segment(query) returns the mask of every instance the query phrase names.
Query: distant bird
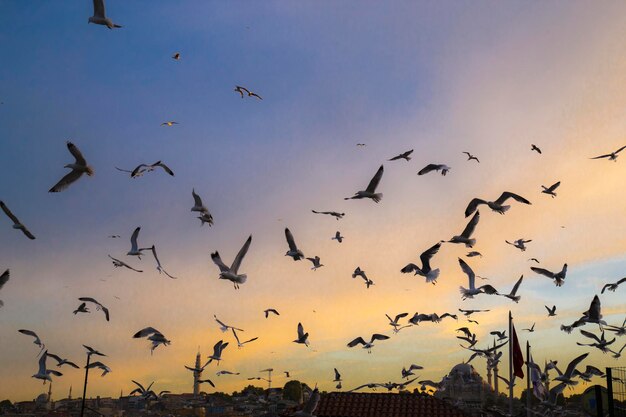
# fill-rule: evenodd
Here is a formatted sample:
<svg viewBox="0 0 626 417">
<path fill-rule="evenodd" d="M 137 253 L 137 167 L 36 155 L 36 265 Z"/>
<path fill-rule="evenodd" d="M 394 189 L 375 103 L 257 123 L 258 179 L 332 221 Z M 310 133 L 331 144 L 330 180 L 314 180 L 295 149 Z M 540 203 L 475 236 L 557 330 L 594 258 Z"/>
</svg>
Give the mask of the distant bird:
<svg viewBox="0 0 626 417">
<path fill-rule="evenodd" d="M 181 56 L 182 55 L 178 52 L 176 52 L 172 57 L 172 59 L 177 60 L 179 60 Z"/>
<path fill-rule="evenodd" d="M 420 255 L 421 267 L 418 266 L 412 263 L 407 264 L 406 266 L 401 269 L 401 273 L 408 273 L 415 272 L 415 275 L 419 275 L 425 277 L 427 283 L 431 282 L 435 284 L 440 272 L 438 268 L 433 270 L 431 267 L 430 262 L 433 256 L 438 253 L 439 250 L 443 241 L 442 240 L 428 249 Z"/>
<path fill-rule="evenodd" d="M 94 173 L 93 169 L 89 166 L 78 148 L 72 143 L 68 141 L 67 144 L 68 151 L 75 157 L 75 162 L 64 166 L 64 167 L 73 170 L 66 175 L 56 184 L 48 191 L 50 192 L 59 192 L 65 190 L 70 185 L 79 179 L 84 173 L 91 177 Z M 95 3 L 98 0 L 94 0 Z"/>
<path fill-rule="evenodd" d="M 393 319 L 387 314 L 385 314 L 385 315 L 389 321 L 389 325 L 393 327 L 394 334 L 395 332 L 396 334 L 399 330 L 400 325 L 399 323 L 399 319 L 403 318 L 409 315 L 406 312 L 405 313 L 401 313 L 396 315 L 394 319 Z"/>
<path fill-rule="evenodd" d="M 560 180 L 549 187 L 546 187 L 542 185 L 543 191 L 541 192 L 551 196 L 553 198 L 557 196 L 556 192 L 555 191 L 560 185 Z"/>
<path fill-rule="evenodd" d="M 597 159 L 608 158 L 608 160 L 616 162 L 618 157 L 618 155 L 622 150 L 626 149 L 626 146 L 623 146 L 617 150 L 608 154 L 602 155 L 595 157 L 589 159 Z"/>
<path fill-rule="evenodd" d="M 551 308 L 547 306 L 544 306 L 548 312 L 548 317 L 551 317 L 556 316 L 556 305 L 552 305 L 554 306 Z"/>
<path fill-rule="evenodd" d="M 497 336 L 499 341 L 505 340 L 507 338 L 506 334 L 506 330 L 504 331 L 491 331 L 490 334 L 493 335 Z"/>
<path fill-rule="evenodd" d="M 106 17 L 105 10 L 104 0 L 93 0 L 93 7 L 94 9 L 93 16 L 89 17 L 88 23 L 92 23 L 106 26 L 110 29 L 123 27 L 114 23 L 108 18 Z"/>
<path fill-rule="evenodd" d="M 194 201 L 194 205 L 191 209 L 192 212 L 198 212 L 203 216 L 201 217 L 206 217 L 206 220 L 201 223 L 208 222 L 210 227 L 214 223 L 211 215 L 208 210 L 203 204 L 201 199 L 199 195 L 195 193 L 195 189 L 192 189 L 192 194 Z"/>
<path fill-rule="evenodd" d="M 224 322 L 217 318 L 217 317 L 214 313 L 214 318 L 216 322 L 220 325 L 220 330 L 223 332 L 227 332 L 227 331 L 232 329 L 233 330 L 241 331 L 243 332 L 245 330 L 238 328 L 225 324 Z"/>
<path fill-rule="evenodd" d="M 534 332 L 535 323 L 533 323 L 533 325 L 529 328 L 528 328 L 521 329 L 527 331 L 531 333 Z"/>
<path fill-rule="evenodd" d="M 34 241 L 35 237 L 19 220 L 8 208 L 3 201 L 0 201 L 0 207 L 3 211 L 13 222 L 13 229 L 21 230 L 24 235 L 30 239 Z"/>
<path fill-rule="evenodd" d="M 284 372 L 286 378 L 290 378 L 290 374 L 289 371 L 283 371 L 283 374 Z"/>
<path fill-rule="evenodd" d="M 242 99 L 244 98 L 244 92 L 246 95 L 249 94 L 249 90 L 244 87 L 238 86 L 236 86 L 234 90 L 236 92 L 240 94 Z"/>
<path fill-rule="evenodd" d="M 32 342 L 36 345 L 41 348 L 40 352 L 44 350 L 45 346 L 37 334 L 33 331 L 25 329 L 21 329 L 17 331 L 19 332 L 26 335 L 34 337 L 36 339 Z"/>
<path fill-rule="evenodd" d="M 137 241 L 138 235 L 141 229 L 140 227 L 137 227 L 134 231 L 130 238 L 131 242 L 131 248 L 129 252 L 127 252 L 127 256 L 136 256 L 140 259 L 141 259 L 142 251 L 151 249 L 149 248 L 139 248 L 138 245 Z"/>
<path fill-rule="evenodd" d="M 170 127 L 174 125 L 178 125 L 179 123 L 175 121 L 167 121 L 162 123 L 161 122 L 161 126 L 165 126 Z"/>
<path fill-rule="evenodd" d="M 383 196 L 383 193 L 376 193 L 376 190 L 383 175 L 384 169 L 383 165 L 381 165 L 374 176 L 371 180 L 366 189 L 361 191 L 357 191 L 354 196 L 345 198 L 343 200 L 370 198 L 376 203 L 380 202 Z"/>
<path fill-rule="evenodd" d="M 490 295 L 499 295 L 497 291 L 493 286 L 489 285 L 484 285 L 477 288 L 475 286 L 475 274 L 469 265 L 462 259 L 458 257 L 458 260 L 462 270 L 468 277 L 469 288 L 459 287 L 462 298 L 464 300 L 468 298 L 472 298 L 476 295 L 483 293 Z"/>
<path fill-rule="evenodd" d="M 488 205 L 491 210 L 502 214 L 509 210 L 510 206 L 504 204 L 509 198 L 513 198 L 515 201 L 529 205 L 531 204 L 528 200 L 516 194 L 506 191 L 504 191 L 497 200 L 493 201 L 488 201 L 477 198 L 472 199 L 468 205 L 465 211 L 465 217 L 469 217 L 473 213 L 475 212 L 479 205 L 484 204 Z"/>
<path fill-rule="evenodd" d="M 618 336 L 622 336 L 626 335 L 626 319 L 625 319 L 622 324 L 621 326 L 607 325 L 605 325 L 605 329 L 611 332 L 613 332 Z"/>
<path fill-rule="evenodd" d="M 9 281 L 10 277 L 10 273 L 9 269 L 6 269 L 0 276 L 0 290 L 2 289 L 5 284 Z M 4 304 L 2 300 L 0 300 L 0 308 L 3 307 Z"/>
<path fill-rule="evenodd" d="M 44 382 L 47 381 L 53 382 L 50 376 L 51 374 L 57 376 L 62 376 L 62 373 L 54 370 L 50 370 L 46 368 L 47 352 L 46 350 L 39 359 L 39 368 L 37 373 L 31 376 L 34 378 L 44 380 Z"/>
<path fill-rule="evenodd" d="M 131 177 L 133 178 L 145 172 L 150 172 L 154 171 L 158 167 L 162 168 L 165 172 L 171 176 L 174 176 L 174 172 L 166 165 L 160 160 L 152 164 L 141 164 L 134 168 L 131 173 Z"/>
<path fill-rule="evenodd" d="M 77 309 L 73 311 L 74 316 L 75 315 L 78 313 L 90 313 L 89 309 L 86 307 L 86 303 L 84 302 L 82 303 L 81 303 Z"/>
<path fill-rule="evenodd" d="M 134 384 L 138 386 L 139 387 L 133 390 L 129 393 L 129 396 L 132 396 L 137 393 L 138 394 L 146 400 L 155 399 L 156 395 L 151 389 L 151 388 L 154 383 L 154 381 L 149 384 L 146 389 L 145 387 L 137 381 L 131 380 Z"/>
<path fill-rule="evenodd" d="M 362 337 L 358 337 L 353 340 L 346 345 L 349 347 L 353 347 L 359 344 L 363 345 L 362 348 L 367 350 L 368 353 L 371 353 L 371 350 L 374 346 L 373 342 L 377 340 L 386 340 L 390 337 L 385 335 L 379 334 L 372 334 L 369 342 L 366 342 Z"/>
<path fill-rule="evenodd" d="M 157 264 L 156 268 L 159 273 L 159 274 L 163 273 L 167 276 L 172 279 L 177 279 L 177 277 L 173 276 L 170 274 L 163 268 L 157 255 L 155 245 L 152 245 L 150 249 Z"/>
<path fill-rule="evenodd" d="M 214 389 L 215 387 L 214 383 L 210 380 L 208 379 L 204 379 L 206 380 L 199 380 L 198 383 L 200 384 L 205 383 L 209 383 L 209 385 L 211 385 Z"/>
<path fill-rule="evenodd" d="M 464 315 L 468 317 L 475 313 L 483 312 L 487 312 L 491 311 L 489 309 L 485 310 L 481 310 L 471 309 L 469 310 L 459 309 L 459 312 L 462 312 Z"/>
<path fill-rule="evenodd" d="M 333 382 L 337 382 L 336 389 L 341 389 L 342 387 L 342 381 L 341 374 L 338 372 L 337 368 L 334 368 L 334 377 Z"/>
<path fill-rule="evenodd" d="M 209 359 L 206 365 L 210 364 L 213 360 L 217 361 L 218 365 L 221 360 L 222 360 L 221 356 L 224 349 L 228 346 L 228 342 L 224 342 L 221 340 L 214 345 L 213 351 L 214 350 L 213 354 L 208 357 Z"/>
<path fill-rule="evenodd" d="M 218 376 L 225 375 L 240 375 L 240 373 L 238 372 L 233 372 L 225 370 L 223 370 L 216 372 L 217 377 Z"/>
<path fill-rule="evenodd" d="M 531 144 L 531 151 L 535 151 L 539 154 L 542 154 L 542 152 L 540 148 L 533 144 Z"/>
<path fill-rule="evenodd" d="M 308 260 L 312 262 L 313 266 L 311 269 L 315 271 L 319 268 L 323 266 L 325 266 L 324 265 L 320 263 L 320 257 L 318 256 L 313 257 L 315 258 L 305 258 Z"/>
<path fill-rule="evenodd" d="M 292 342 L 294 342 L 299 344 L 303 344 L 308 347 L 309 343 L 308 339 L 309 333 L 305 333 L 303 327 L 302 323 L 298 323 L 297 330 L 297 339 Z"/>
<path fill-rule="evenodd" d="M 626 349 L 626 344 L 625 344 L 617 351 L 611 351 L 613 354 L 613 358 L 617 359 L 621 357 L 621 354 L 624 349 L 625 347 Z"/>
<path fill-rule="evenodd" d="M 248 251 L 251 243 L 252 236 L 250 235 L 238 253 L 230 267 L 226 266 L 222 261 L 218 252 L 216 251 L 210 255 L 214 263 L 219 267 L 220 271 L 219 278 L 231 281 L 233 284 L 235 289 L 239 289 L 239 284 L 245 283 L 247 279 L 247 275 L 238 273 L 239 268 L 243 259 Z"/>
<path fill-rule="evenodd" d="M 237 342 L 238 346 L 238 348 L 240 348 L 244 347 L 245 344 L 248 343 L 252 342 L 258 339 L 258 337 L 255 337 L 248 340 L 242 342 L 240 341 L 234 328 L 231 328 L 232 332 Z"/>
<path fill-rule="evenodd" d="M 516 303 L 518 303 L 521 298 L 521 296 L 516 295 L 520 285 L 521 285 L 523 278 L 523 274 L 518 280 L 514 286 L 509 294 L 498 294 L 507 298 L 508 298 Z"/>
<path fill-rule="evenodd" d="M 468 159 L 467 159 L 468 161 L 472 160 L 476 160 L 479 164 L 480 163 L 479 159 L 475 156 L 468 152 L 462 152 L 462 153 L 467 155 Z"/>
<path fill-rule="evenodd" d="M 411 157 L 410 156 L 413 152 L 414 150 L 412 149 L 410 150 L 393 157 L 387 161 L 393 161 L 401 159 L 405 159 L 406 161 L 410 161 Z"/>
<path fill-rule="evenodd" d="M 268 317 L 270 313 L 277 315 L 280 315 L 278 311 L 274 309 L 266 309 L 265 311 L 264 309 L 265 318 L 269 318 Z"/>
<path fill-rule="evenodd" d="M 363 147 L 368 146 L 364 143 L 357 143 L 356 146 L 359 147 Z"/>
<path fill-rule="evenodd" d="M 96 306 L 96 310 L 102 310 L 105 315 L 106 321 L 109 321 L 110 317 L 108 308 L 107 308 L 95 299 L 90 297 L 79 297 L 78 299 L 81 301 L 90 302 L 95 304 Z"/>
<path fill-rule="evenodd" d="M 101 375 L 101 377 L 103 377 L 107 374 L 111 372 L 111 369 L 106 365 L 101 362 L 97 361 L 96 362 L 90 363 L 88 367 L 86 368 L 90 369 L 97 368 L 103 371 Z"/>
<path fill-rule="evenodd" d="M 437 171 L 441 170 L 441 175 L 444 176 L 452 169 L 448 166 L 444 164 L 428 164 L 427 166 L 421 169 L 418 173 L 419 176 L 424 175 L 433 171 Z"/>
<path fill-rule="evenodd" d="M 111 238 L 115 238 L 113 239 L 117 238 L 119 238 L 122 236 L 118 235 L 110 235 L 106 237 Z"/>
<path fill-rule="evenodd" d="M 345 213 L 341 213 L 333 211 L 329 211 L 321 212 L 315 210 L 311 210 L 312 212 L 316 214 L 320 214 L 329 215 L 335 217 L 337 221 L 345 216 Z"/>
<path fill-rule="evenodd" d="M 587 344 L 577 342 L 577 345 L 582 346 L 594 347 L 598 349 L 604 353 L 606 353 L 611 349 L 607 348 L 616 341 L 616 337 L 611 340 L 605 340 L 605 334 L 604 329 L 599 337 L 592 333 L 588 332 L 584 330 L 580 330 L 580 333 L 584 336 L 590 338 L 595 341 L 595 343 Z"/>
<path fill-rule="evenodd" d="M 481 212 L 477 211 L 468 223 L 463 231 L 460 235 L 454 236 L 447 242 L 452 243 L 463 243 L 467 248 L 471 248 L 476 244 L 476 239 L 471 239 L 471 235 L 473 234 L 476 227 L 480 219 L 480 213 Z"/>
<path fill-rule="evenodd" d="M 108 356 L 91 347 L 86 345 L 83 345 L 83 347 L 87 349 L 87 355 L 89 356 L 93 355 L 100 356 Z"/>
<path fill-rule="evenodd" d="M 263 98 L 259 95 L 258 94 L 248 90 L 248 96 L 251 97 L 255 97 L 260 100 L 263 100 Z"/>
<path fill-rule="evenodd" d="M 529 258 L 528 261 L 532 261 L 538 263 L 539 265 L 540 261 L 536 258 Z"/>
<path fill-rule="evenodd" d="M 533 241 L 531 240 L 525 240 L 522 238 L 520 239 L 518 239 L 512 242 L 510 242 L 507 240 L 505 240 L 506 243 L 515 247 L 516 248 L 520 249 L 523 253 L 526 249 L 526 248 L 525 244 Z"/>
<path fill-rule="evenodd" d="M 304 255 L 302 251 L 298 249 L 293 236 L 289 228 L 285 228 L 285 235 L 289 248 L 285 255 L 292 257 L 294 261 L 298 261 L 304 258 Z"/>
<path fill-rule="evenodd" d="M 144 271 L 142 270 L 138 270 L 130 266 L 124 262 L 115 258 L 114 258 L 110 255 L 108 255 L 112 260 L 113 265 L 117 268 L 118 267 L 124 267 L 126 268 L 140 273 Z"/>
<path fill-rule="evenodd" d="M 478 321 L 467 318 L 467 321 L 471 323 L 473 323 L 477 325 L 479 325 L 479 322 Z"/>
<path fill-rule="evenodd" d="M 604 294 L 605 290 L 612 291 L 610 292 L 615 292 L 619 285 L 625 282 L 626 282 L 626 277 L 623 278 L 614 283 L 605 284 L 602 289 L 600 294 Z"/>
<path fill-rule="evenodd" d="M 336 240 L 339 242 L 337 243 L 342 243 L 342 242 L 344 238 L 340 233 L 341 232 L 337 231 L 336 232 L 335 236 L 330 239 L 332 240 Z"/>
<path fill-rule="evenodd" d="M 600 320 L 603 318 L 601 311 L 601 303 L 599 298 L 596 294 L 592 301 L 588 310 L 583 312 L 583 316 L 580 320 L 586 323 L 591 323 L 598 324 L 602 329 L 602 325 L 608 325 L 604 320 Z"/>
<path fill-rule="evenodd" d="M 554 378 L 554 380 L 562 382 L 567 386 L 572 386 L 577 384 L 579 382 L 573 380 L 574 374 L 574 370 L 575 372 L 577 366 L 587 357 L 589 353 L 584 353 L 571 361 L 568 365 L 564 374 L 559 372 L 560 375 Z"/>
<path fill-rule="evenodd" d="M 471 251 L 466 254 L 466 257 L 475 257 L 477 256 L 482 257 L 482 254 L 480 252 L 476 251 Z M 486 278 L 479 277 L 479 278 L 484 279 Z"/>
<path fill-rule="evenodd" d="M 352 275 L 352 278 L 356 278 L 358 276 L 362 278 L 365 282 L 368 289 L 369 287 L 369 286 L 374 284 L 374 282 L 369 279 L 365 273 L 366 272 L 359 267 L 357 267 L 354 271 Z"/>
<path fill-rule="evenodd" d="M 79 366 L 72 362 L 67 359 L 63 359 L 57 355 L 51 353 L 47 353 L 47 356 L 52 358 L 57 361 L 57 366 L 60 367 L 63 365 L 68 365 L 76 369 L 79 369 Z"/>
<path fill-rule="evenodd" d="M 566 277 L 567 269 L 568 265 L 564 263 L 562 270 L 557 273 L 552 272 L 546 269 L 534 267 L 529 268 L 533 271 L 541 275 L 543 275 L 554 280 L 555 285 L 558 287 L 562 286 Z"/>
<path fill-rule="evenodd" d="M 151 355 L 156 348 L 160 345 L 167 346 L 172 342 L 166 339 L 164 335 L 159 331 L 152 327 L 147 327 L 140 330 L 133 335 L 133 338 L 141 338 L 146 337 L 152 343 L 151 350 Z"/>
<path fill-rule="evenodd" d="M 422 366 L 414 364 L 411 364 L 408 368 L 407 370 L 406 367 L 403 367 L 401 372 L 403 380 L 404 379 L 408 379 L 408 377 L 414 375 L 413 370 L 422 370 L 423 368 Z"/>
</svg>

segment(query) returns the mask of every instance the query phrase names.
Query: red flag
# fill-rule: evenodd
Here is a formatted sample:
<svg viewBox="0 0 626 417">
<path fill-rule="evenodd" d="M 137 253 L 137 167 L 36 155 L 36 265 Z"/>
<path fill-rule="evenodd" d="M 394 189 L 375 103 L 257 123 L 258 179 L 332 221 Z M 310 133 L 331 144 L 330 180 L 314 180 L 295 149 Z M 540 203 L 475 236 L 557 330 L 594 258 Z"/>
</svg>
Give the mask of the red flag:
<svg viewBox="0 0 626 417">
<path fill-rule="evenodd" d="M 512 344 L 513 342 L 512 349 L 512 360 L 514 372 L 513 372 L 515 376 L 520 378 L 524 378 L 523 365 L 524 367 L 524 360 L 522 352 L 516 332 L 513 324 L 511 321 Z"/>
</svg>

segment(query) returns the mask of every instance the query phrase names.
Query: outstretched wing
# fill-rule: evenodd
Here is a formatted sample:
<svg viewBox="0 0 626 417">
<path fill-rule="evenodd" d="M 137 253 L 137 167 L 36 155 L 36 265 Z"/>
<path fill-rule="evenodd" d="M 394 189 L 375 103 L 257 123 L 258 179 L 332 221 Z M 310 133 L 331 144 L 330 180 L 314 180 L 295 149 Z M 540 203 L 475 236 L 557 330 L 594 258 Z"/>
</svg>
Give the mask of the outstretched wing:
<svg viewBox="0 0 626 417">
<path fill-rule="evenodd" d="M 10 277 L 10 272 L 8 268 L 1 276 L 0 274 L 0 289 L 7 283 Z"/>
<path fill-rule="evenodd" d="M 466 227 L 460 235 L 466 238 L 469 239 L 470 237 L 473 233 L 480 219 L 480 215 L 479 211 L 477 211 L 469 222 L 466 226 Z"/>
<path fill-rule="evenodd" d="M 195 194 L 195 189 L 192 189 L 192 195 L 194 199 L 194 202 L 195 206 L 203 206 L 202 201 L 200 197 L 196 192 Z"/>
<path fill-rule="evenodd" d="M 438 242 L 438 243 L 434 245 L 428 249 L 420 255 L 420 259 L 422 264 L 422 270 L 426 270 L 430 268 L 430 260 L 439 250 L 441 246 L 441 242 Z"/>
<path fill-rule="evenodd" d="M 520 285 L 521 285 L 523 278 L 523 274 L 518 280 L 514 286 L 510 293 L 511 296 L 515 296 L 517 292 Z"/>
<path fill-rule="evenodd" d="M 428 164 L 427 166 L 421 169 L 418 173 L 418 175 L 423 175 L 428 173 L 434 170 L 436 170 L 440 169 L 441 165 L 435 164 Z"/>
<path fill-rule="evenodd" d="M 86 165 L 86 161 L 83 156 L 79 149 L 71 142 L 67 142 L 67 146 L 70 153 L 74 156 L 77 165 Z M 103 15 L 104 17 L 104 5 L 102 2 L 102 7 Z"/>
<path fill-rule="evenodd" d="M 358 337 L 356 338 L 347 344 L 348 347 L 353 347 L 359 344 L 365 345 L 366 343 L 362 337 Z"/>
<path fill-rule="evenodd" d="M 225 265 L 221 259 L 219 254 L 217 250 L 216 252 L 215 252 L 211 254 L 211 258 L 215 264 L 219 267 L 220 271 L 221 272 L 225 272 L 229 271 L 229 267 Z"/>
<path fill-rule="evenodd" d="M 105 18 L 105 11 L 104 0 L 93 0 L 94 12 L 94 16 L 97 17 Z"/>
<path fill-rule="evenodd" d="M 571 378 L 575 369 L 578 365 L 581 362 L 587 357 L 589 353 L 586 353 L 579 356 L 573 360 L 569 363 L 565 373 L 566 376 Z"/>
<path fill-rule="evenodd" d="M 133 335 L 133 338 L 140 338 L 149 336 L 152 334 L 156 333 L 160 333 L 159 331 L 151 327 L 147 327 L 139 331 Z"/>
<path fill-rule="evenodd" d="M 237 274 L 239 267 L 249 248 L 251 243 L 252 236 L 250 235 L 236 256 L 230 269 L 233 273 Z"/>
<path fill-rule="evenodd" d="M 0 201 L 0 207 L 8 217 L 12 220 L 14 224 L 20 224 L 19 220 L 8 208 L 3 201 Z"/>
<path fill-rule="evenodd" d="M 561 182 L 559 181 L 557 182 L 548 188 L 547 191 L 552 192 L 557 189 L 560 185 Z"/>
<path fill-rule="evenodd" d="M 384 170 L 384 169 L 383 165 L 381 165 L 376 173 L 373 178 L 372 178 L 365 191 L 372 193 L 374 193 L 382 177 Z"/>
<path fill-rule="evenodd" d="M 82 171 L 73 170 L 66 175 L 49 190 L 49 192 L 59 192 L 64 190 L 70 185 L 81 177 L 83 173 Z"/>
<path fill-rule="evenodd" d="M 385 340 L 389 339 L 389 336 L 384 335 L 380 334 L 373 334 L 371 337 L 371 342 L 375 341 L 376 340 Z"/>
<path fill-rule="evenodd" d="M 494 202 L 497 204 L 502 205 L 507 199 L 512 198 L 517 201 L 521 203 L 527 204 L 531 204 L 528 200 L 516 194 L 511 192 L 506 191 L 501 194 L 501 196 Z"/>
<path fill-rule="evenodd" d="M 488 203 L 484 200 L 477 198 L 475 198 L 470 201 L 465 211 L 465 217 L 469 217 L 470 215 L 476 211 L 477 207 L 481 204 L 486 204 Z"/>
<path fill-rule="evenodd" d="M 291 232 L 288 228 L 285 228 L 285 234 L 288 245 L 290 250 L 293 251 L 297 251 L 297 246 L 296 246 L 294 238 Z"/>
<path fill-rule="evenodd" d="M 587 331 L 581 329 L 580 332 L 583 335 L 589 338 L 593 339 L 599 343 L 601 343 L 601 340 L 594 334 Z"/>
<path fill-rule="evenodd" d="M 554 278 L 555 274 L 550 271 L 546 270 L 546 269 L 534 267 L 530 267 L 531 270 L 537 273 L 545 276 L 552 279 Z"/>
<path fill-rule="evenodd" d="M 475 289 L 475 274 L 473 270 L 471 268 L 463 259 L 459 258 L 458 258 L 460 266 L 464 273 L 468 276 L 469 284 L 469 288 L 471 289 Z"/>
</svg>

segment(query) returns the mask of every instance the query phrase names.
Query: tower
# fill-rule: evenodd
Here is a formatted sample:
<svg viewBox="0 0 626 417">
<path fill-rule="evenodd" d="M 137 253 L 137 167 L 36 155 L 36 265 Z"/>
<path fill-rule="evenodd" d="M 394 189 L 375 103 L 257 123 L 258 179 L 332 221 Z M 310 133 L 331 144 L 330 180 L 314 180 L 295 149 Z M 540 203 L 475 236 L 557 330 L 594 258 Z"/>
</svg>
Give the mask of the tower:
<svg viewBox="0 0 626 417">
<path fill-rule="evenodd" d="M 70 386 L 68 395 L 68 399 L 71 400 L 72 398 L 72 386 Z"/>
<path fill-rule="evenodd" d="M 199 349 L 198 351 L 195 363 L 195 368 L 193 372 L 194 383 L 193 386 L 193 392 L 194 398 L 198 397 L 200 389 L 200 385 L 199 381 L 201 377 L 202 373 L 201 360 L 201 355 Z"/>
</svg>

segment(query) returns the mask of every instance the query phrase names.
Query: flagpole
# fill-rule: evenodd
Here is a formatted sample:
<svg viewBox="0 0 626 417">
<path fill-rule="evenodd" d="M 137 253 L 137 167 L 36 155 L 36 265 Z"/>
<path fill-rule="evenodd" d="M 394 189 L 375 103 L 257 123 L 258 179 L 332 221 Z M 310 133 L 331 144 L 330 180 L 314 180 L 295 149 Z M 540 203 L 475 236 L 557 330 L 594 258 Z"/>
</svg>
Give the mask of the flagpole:
<svg viewBox="0 0 626 417">
<path fill-rule="evenodd" d="M 509 332 L 509 382 L 510 380 L 509 389 L 509 415 L 512 416 L 513 414 L 513 385 L 515 377 L 513 373 L 513 342 L 512 319 L 512 315 L 510 310 L 509 313 L 509 320 L 508 324 Z"/>
<path fill-rule="evenodd" d="M 527 417 L 531 417 L 531 382 L 530 378 L 531 374 L 530 365 L 530 350 L 531 348 L 529 343 L 527 340 L 526 349 L 526 369 L 527 373 L 526 378 L 527 382 L 526 393 L 526 401 Z"/>
</svg>

